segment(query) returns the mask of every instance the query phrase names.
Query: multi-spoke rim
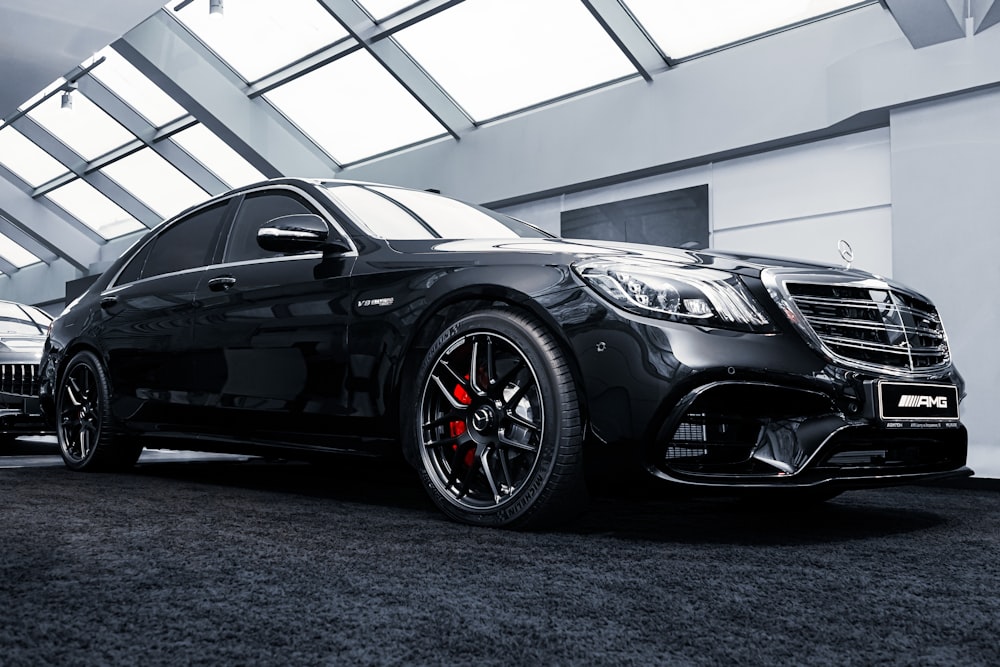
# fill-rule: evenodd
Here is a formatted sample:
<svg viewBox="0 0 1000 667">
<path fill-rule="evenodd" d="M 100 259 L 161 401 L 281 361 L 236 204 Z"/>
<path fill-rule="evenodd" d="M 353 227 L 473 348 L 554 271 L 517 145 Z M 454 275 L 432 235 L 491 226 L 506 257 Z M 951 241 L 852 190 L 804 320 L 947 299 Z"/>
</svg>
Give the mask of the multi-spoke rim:
<svg viewBox="0 0 1000 667">
<path fill-rule="evenodd" d="M 59 407 L 59 437 L 60 445 L 67 457 L 76 462 L 81 462 L 87 459 L 98 442 L 101 426 L 101 395 L 96 373 L 86 363 L 79 363 L 68 371 L 61 388 Z"/>
<path fill-rule="evenodd" d="M 468 510 L 491 510 L 506 504 L 528 484 L 538 463 L 544 435 L 544 401 L 535 370 L 518 346 L 508 338 L 493 332 L 472 332 L 456 340 L 434 360 L 424 384 L 421 401 L 421 454 L 426 472 L 441 494 L 458 507 Z"/>
</svg>

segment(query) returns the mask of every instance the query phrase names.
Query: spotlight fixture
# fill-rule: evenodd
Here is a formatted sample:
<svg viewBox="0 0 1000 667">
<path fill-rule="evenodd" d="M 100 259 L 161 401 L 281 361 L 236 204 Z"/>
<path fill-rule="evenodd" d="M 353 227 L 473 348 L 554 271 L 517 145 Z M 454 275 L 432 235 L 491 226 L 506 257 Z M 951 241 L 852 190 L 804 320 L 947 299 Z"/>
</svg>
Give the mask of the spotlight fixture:
<svg viewBox="0 0 1000 667">
<path fill-rule="evenodd" d="M 210 16 L 221 18 L 223 15 L 223 0 L 209 0 L 209 10 Z"/>
<path fill-rule="evenodd" d="M 61 109 L 72 110 L 73 106 L 73 102 L 72 93 L 78 88 L 78 84 L 75 82 L 70 82 L 63 87 L 62 92 L 60 106 Z"/>
</svg>

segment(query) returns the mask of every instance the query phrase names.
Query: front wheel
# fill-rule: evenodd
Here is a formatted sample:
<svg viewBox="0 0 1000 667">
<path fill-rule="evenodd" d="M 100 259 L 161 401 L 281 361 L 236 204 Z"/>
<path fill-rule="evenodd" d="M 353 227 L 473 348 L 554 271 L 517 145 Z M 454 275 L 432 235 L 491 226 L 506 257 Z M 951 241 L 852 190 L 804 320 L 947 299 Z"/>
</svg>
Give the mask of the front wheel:
<svg viewBox="0 0 1000 667">
<path fill-rule="evenodd" d="M 585 499 L 582 454 L 582 428 L 577 394 L 567 362 L 551 334 L 527 316 L 497 309 L 468 314 L 448 327 L 432 345 L 419 369 L 411 435 L 419 453 L 418 471 L 433 501 L 449 516 L 465 523 L 523 528 L 538 527 L 567 517 L 581 510 Z"/>
<path fill-rule="evenodd" d="M 127 468 L 135 463 L 141 452 L 141 446 L 127 441 L 115 432 L 110 406 L 111 390 L 106 370 L 96 355 L 88 351 L 82 351 L 75 354 L 67 364 L 59 383 L 56 399 L 57 427 L 57 437 L 62 457 L 68 468 L 80 471 L 95 471 Z"/>
</svg>

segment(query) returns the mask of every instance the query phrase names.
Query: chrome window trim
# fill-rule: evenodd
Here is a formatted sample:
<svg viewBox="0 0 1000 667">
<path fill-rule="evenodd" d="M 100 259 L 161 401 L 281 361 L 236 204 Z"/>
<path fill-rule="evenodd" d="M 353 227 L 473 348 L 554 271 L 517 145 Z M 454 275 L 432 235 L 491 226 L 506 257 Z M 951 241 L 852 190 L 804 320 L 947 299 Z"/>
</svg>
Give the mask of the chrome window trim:
<svg viewBox="0 0 1000 667">
<path fill-rule="evenodd" d="M 168 273 L 160 274 L 146 278 L 144 278 L 119 285 L 112 283 L 109 287 L 102 291 L 102 295 L 117 293 L 128 287 L 145 283 L 163 278 L 178 276 L 189 273 L 196 273 L 204 271 L 207 267 L 201 266 Z"/>
<path fill-rule="evenodd" d="M 190 272 L 203 270 L 206 266 L 190 268 L 140 279 L 121 284 L 117 283 L 121 275 L 132 260 L 138 254 L 150 243 L 168 229 L 209 207 L 225 202 L 228 207 L 232 198 L 240 195 L 227 193 L 226 195 L 212 198 L 192 208 L 186 210 L 150 230 L 134 244 L 123 253 L 130 255 L 129 260 L 123 263 L 114 276 L 108 283 L 109 287 L 101 293 L 116 291 L 122 287 L 137 284 L 165 276 L 172 276 Z"/>
<path fill-rule="evenodd" d="M 212 269 L 218 267 L 234 266 L 264 262 L 292 260 L 322 257 L 323 252 L 314 252 L 292 255 L 210 264 L 157 275 L 119 284 L 118 280 L 124 270 L 134 256 L 141 252 L 143 248 L 168 229 L 207 208 L 224 202 L 227 206 L 232 203 L 232 199 L 269 190 L 286 190 L 302 196 L 317 210 L 319 215 L 347 242 L 352 250 L 337 255 L 346 258 L 358 257 L 358 250 L 354 241 L 342 226 L 316 198 L 303 188 L 285 183 L 269 183 L 243 189 L 212 198 L 162 223 L 126 251 L 131 256 L 129 261 L 122 264 L 102 294 L 113 294 L 125 287 L 161 278 Z M 222 248 L 224 258 L 226 248 Z M 311 186 L 317 184 L 310 181 Z"/>
<path fill-rule="evenodd" d="M 236 267 L 258 264 L 273 263 L 306 260 L 321 260 L 324 255 L 322 252 L 309 252 L 299 254 L 279 256 L 220 263 L 207 266 L 206 269 L 218 269 Z M 337 257 L 355 257 L 356 253 L 346 254 L 338 254 Z"/>
</svg>

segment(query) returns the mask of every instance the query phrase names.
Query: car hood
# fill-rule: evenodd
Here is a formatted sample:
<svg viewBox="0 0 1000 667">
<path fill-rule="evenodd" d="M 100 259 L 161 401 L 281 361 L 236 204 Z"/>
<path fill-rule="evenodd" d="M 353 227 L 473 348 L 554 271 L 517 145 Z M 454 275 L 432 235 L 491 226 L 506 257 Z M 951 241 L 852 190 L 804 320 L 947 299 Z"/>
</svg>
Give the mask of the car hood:
<svg viewBox="0 0 1000 667">
<path fill-rule="evenodd" d="M 39 359 L 42 353 L 45 341 L 45 336 L 40 335 L 6 334 L 0 333 L 0 363 L 6 360 L 13 355 L 19 359 L 31 357 Z"/>
<path fill-rule="evenodd" d="M 589 258 L 625 258 L 667 262 L 675 265 L 706 266 L 736 273 L 758 277 L 763 269 L 776 268 L 807 271 L 832 270 L 868 278 L 871 274 L 861 271 L 792 259 L 713 250 L 693 250 L 609 241 L 548 238 L 520 238 L 516 239 L 483 239 L 416 241 L 390 241 L 391 248 L 404 254 L 415 253 L 488 253 L 496 255 L 498 260 L 503 261 L 502 256 L 507 255 L 509 260 L 519 256 L 534 257 L 533 263 L 537 263 L 541 256 L 549 256 L 546 262 L 566 263 Z"/>
</svg>

